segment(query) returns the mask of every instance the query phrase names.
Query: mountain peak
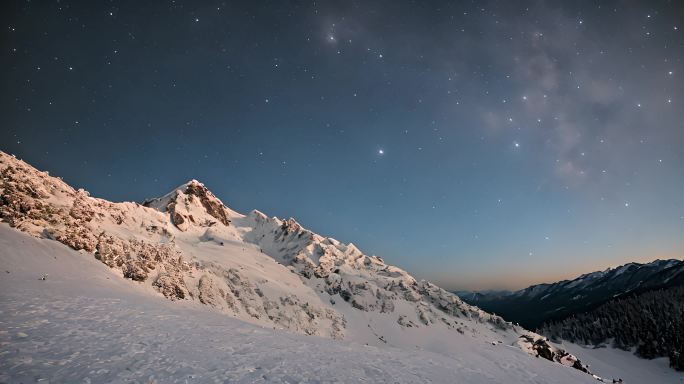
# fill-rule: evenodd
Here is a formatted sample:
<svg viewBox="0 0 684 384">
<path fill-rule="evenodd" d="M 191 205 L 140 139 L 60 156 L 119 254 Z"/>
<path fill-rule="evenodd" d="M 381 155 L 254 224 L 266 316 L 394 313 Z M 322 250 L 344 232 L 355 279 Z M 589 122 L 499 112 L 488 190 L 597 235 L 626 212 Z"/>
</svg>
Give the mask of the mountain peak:
<svg viewBox="0 0 684 384">
<path fill-rule="evenodd" d="M 430 340 L 453 340 L 443 344 L 456 345 L 472 341 L 474 347 L 489 339 L 519 347 L 532 355 L 539 356 L 532 346 L 546 343 L 540 336 L 515 326 L 499 317 L 462 302 L 458 297 L 428 282 L 417 280 L 406 271 L 385 263 L 379 258 L 363 254 L 356 246 L 318 235 L 304 228 L 294 219 L 270 218 L 255 210 L 246 217 L 229 209 L 199 181 L 191 180 L 162 197 L 146 201 L 143 206 L 131 203 L 116 203 L 92 197 L 18 160 L 0 153 L 0 220 L 36 237 L 44 237 L 93 255 L 93 259 L 119 271 L 124 278 L 149 285 L 170 300 L 195 300 L 217 311 L 268 327 L 286 329 L 300 333 L 354 341 L 379 346 L 430 347 Z M 582 366 L 575 357 L 548 345 L 547 359 L 563 364 Z"/>
<path fill-rule="evenodd" d="M 196 179 L 192 179 L 159 198 L 147 200 L 142 205 L 169 213 L 173 224 L 182 231 L 187 231 L 193 223 L 202 226 L 211 226 L 219 222 L 227 227 L 231 223 L 231 217 L 238 216 L 238 214 L 230 209 L 219 199 L 202 183 Z"/>
</svg>

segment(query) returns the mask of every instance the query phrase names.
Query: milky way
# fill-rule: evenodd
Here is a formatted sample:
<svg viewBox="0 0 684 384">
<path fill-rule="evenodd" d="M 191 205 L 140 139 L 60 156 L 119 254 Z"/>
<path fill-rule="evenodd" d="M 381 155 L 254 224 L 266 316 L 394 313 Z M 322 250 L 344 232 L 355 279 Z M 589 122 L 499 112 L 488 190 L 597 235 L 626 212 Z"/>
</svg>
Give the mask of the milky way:
<svg viewBox="0 0 684 384">
<path fill-rule="evenodd" d="M 245 212 L 253 208 L 282 217 L 294 216 L 309 229 L 359 246 L 417 274 L 453 288 L 513 286 L 562 278 L 621 263 L 684 255 L 684 241 L 684 7 L 678 2 L 417 2 L 181 2 L 6 2 L 2 4 L 2 148 L 105 199 L 138 200 L 163 194 L 191 178 L 199 179 L 234 209 Z"/>
</svg>

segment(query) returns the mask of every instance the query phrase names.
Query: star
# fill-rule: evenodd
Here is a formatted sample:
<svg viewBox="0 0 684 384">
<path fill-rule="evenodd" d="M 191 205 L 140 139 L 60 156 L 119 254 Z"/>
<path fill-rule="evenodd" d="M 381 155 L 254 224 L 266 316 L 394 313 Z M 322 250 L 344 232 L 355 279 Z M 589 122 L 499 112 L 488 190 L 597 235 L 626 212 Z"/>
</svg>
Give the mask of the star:
<svg viewBox="0 0 684 384">
<path fill-rule="evenodd" d="M 684 214 L 676 193 L 681 186 L 678 151 L 684 144 L 679 124 L 684 118 L 679 83 L 683 46 L 673 5 L 634 4 L 630 7 L 583 4 L 546 5 L 540 1 L 512 9 L 503 2 L 490 2 L 466 11 L 439 6 L 423 16 L 422 6 L 410 3 L 381 10 L 365 1 L 341 8 L 322 2 L 309 2 L 291 10 L 286 5 L 230 12 L 220 1 L 207 9 L 188 7 L 175 0 L 146 7 L 157 18 L 140 18 L 135 9 L 109 3 L 80 12 L 78 20 L 62 2 L 57 4 L 63 17 L 54 17 L 53 6 L 12 7 L 4 28 L 12 36 L 6 51 L 13 58 L 2 67 L 11 72 L 7 87 L 12 125 L 7 148 L 28 158 L 55 139 L 55 153 L 41 161 L 55 161 L 54 169 L 68 169 L 77 158 L 63 155 L 73 146 L 92 148 L 94 162 L 77 182 L 86 183 L 92 169 L 105 169 L 116 150 L 98 136 L 116 123 L 122 145 L 175 149 L 183 157 L 178 172 L 191 177 L 213 178 L 217 189 L 226 188 L 219 168 L 225 164 L 242 175 L 270 172 L 258 188 L 269 192 L 283 183 L 288 190 L 308 187 L 281 175 L 286 171 L 304 171 L 318 183 L 328 183 L 336 195 L 316 195 L 317 203 L 358 196 L 402 196 L 402 201 L 388 198 L 384 209 L 399 211 L 405 203 L 415 213 L 437 205 L 443 214 L 430 217 L 438 227 L 464 228 L 496 241 L 510 216 L 523 212 L 529 225 L 510 234 L 520 245 L 512 254 L 551 258 L 582 251 L 582 247 L 556 252 L 552 243 L 566 240 L 575 247 L 588 234 L 600 246 L 613 242 L 620 248 L 643 204 L 631 209 L 631 199 L 640 196 L 676 196 L 655 200 L 644 211 L 665 212 L 639 227 L 652 235 Z M 345 194 L 343 180 L 327 180 L 327 169 L 362 181 L 378 177 L 377 182 L 359 184 L 361 194 Z M 371 247 L 380 248 L 401 232 L 382 231 L 372 234 L 367 226 L 358 230 Z M 137 173 L 139 157 L 121 157 L 111 178 Z M 137 88 L 133 114 L 118 106 L 130 90 L 131 76 L 144 79 Z M 419 239 L 435 233 L 420 227 L 404 253 L 421 252 Z M 503 240 L 492 247 L 486 242 L 472 254 L 488 252 L 504 255 L 510 252 Z M 142 174 L 176 154 L 156 149 Z M 277 195 L 278 201 L 264 203 L 297 214 L 296 201 Z M 573 226 L 598 222 L 617 228 L 613 231 L 572 230 Z M 374 199 L 342 202 L 362 212 L 377 203 Z M 192 174 L 196 159 L 217 161 L 200 175 Z M 455 255 L 471 253 L 467 245 L 450 238 Z M 142 182 L 136 193 L 153 195 L 161 192 Z M 658 247 L 643 241 L 636 252 L 648 254 Z M 248 205 L 262 206 L 264 196 L 246 196 Z M 130 192 L 112 180 L 111 196 Z M 492 194 L 481 194 L 477 186 L 490 179 Z M 26 30 L 31 19 L 44 22 L 39 31 Z M 481 208 L 473 224 L 464 207 Z M 621 28 L 630 32 L 606 37 L 603 30 Z M 170 53 L 183 65 L 162 65 Z M 136 34 L 149 29 L 159 31 L 145 40 Z M 41 134 L 19 137 L 26 126 Z M 223 143 L 237 144 L 236 151 L 222 151 Z M 137 120 L 150 114 L 154 127 Z M 161 115 L 155 112 L 159 106 L 174 106 Z M 384 145 L 396 150 L 387 160 Z M 436 198 L 457 191 L 459 198 Z M 99 20 L 98 34 L 88 33 Z M 334 222 L 344 232 L 348 222 Z M 47 56 L 35 53 L 52 46 Z M 135 131 L 139 125 L 148 127 L 144 133 Z M 383 28 L 363 25 L 372 21 Z M 391 187 L 399 180 L 401 191 Z M 489 34 L 480 27 L 497 29 Z"/>
</svg>

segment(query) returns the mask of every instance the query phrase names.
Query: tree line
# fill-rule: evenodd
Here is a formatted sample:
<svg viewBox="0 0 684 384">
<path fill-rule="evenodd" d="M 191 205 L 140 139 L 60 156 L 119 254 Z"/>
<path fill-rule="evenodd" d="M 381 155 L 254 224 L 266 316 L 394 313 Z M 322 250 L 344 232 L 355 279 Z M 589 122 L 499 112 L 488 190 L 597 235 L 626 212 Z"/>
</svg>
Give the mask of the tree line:
<svg viewBox="0 0 684 384">
<path fill-rule="evenodd" d="M 553 340 L 561 339 L 586 345 L 598 345 L 611 341 L 614 347 L 629 350 L 636 348 L 635 354 L 645 358 L 669 357 L 670 366 L 679 371 L 684 371 L 684 285 L 669 288 L 650 291 L 635 295 L 626 296 L 614 299 L 588 312 L 574 315 L 562 320 L 544 324 L 539 331 Z"/>
</svg>

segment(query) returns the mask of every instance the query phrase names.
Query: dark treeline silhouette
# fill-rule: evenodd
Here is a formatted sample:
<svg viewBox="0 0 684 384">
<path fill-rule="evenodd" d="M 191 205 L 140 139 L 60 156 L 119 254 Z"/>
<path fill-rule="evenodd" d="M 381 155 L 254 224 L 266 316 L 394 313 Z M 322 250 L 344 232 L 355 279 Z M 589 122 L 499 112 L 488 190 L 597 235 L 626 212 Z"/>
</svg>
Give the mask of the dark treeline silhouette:
<svg viewBox="0 0 684 384">
<path fill-rule="evenodd" d="M 561 339 L 588 345 L 599 345 L 611 339 L 615 347 L 627 350 L 636 347 L 636 354 L 644 358 L 669 357 L 671 367 L 680 371 L 684 370 L 684 286 L 677 286 L 614 299 L 588 312 L 574 315 L 563 320 L 546 323 L 539 330 L 553 340 Z"/>
</svg>

